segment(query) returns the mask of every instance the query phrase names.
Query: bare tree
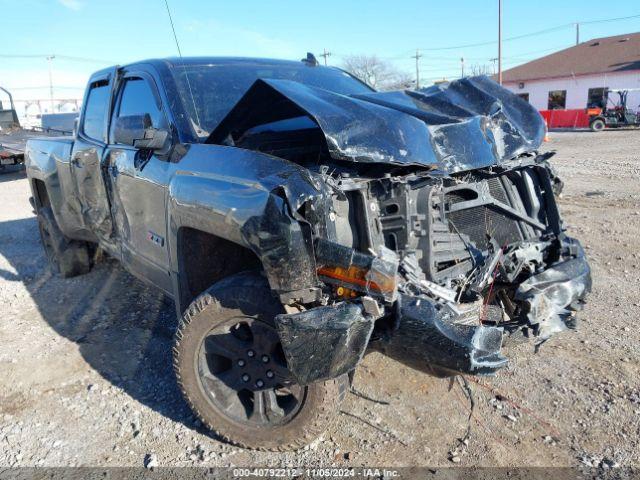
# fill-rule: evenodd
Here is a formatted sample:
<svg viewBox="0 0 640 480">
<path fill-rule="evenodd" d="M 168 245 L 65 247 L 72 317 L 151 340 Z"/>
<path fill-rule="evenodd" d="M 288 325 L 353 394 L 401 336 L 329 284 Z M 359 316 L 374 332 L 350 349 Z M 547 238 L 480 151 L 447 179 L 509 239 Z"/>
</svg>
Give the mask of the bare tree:
<svg viewBox="0 0 640 480">
<path fill-rule="evenodd" d="M 379 89 L 384 90 L 400 90 L 411 89 L 415 88 L 415 78 L 411 75 L 405 72 L 397 71 L 393 79 L 387 83 L 386 83 Z"/>
<path fill-rule="evenodd" d="M 383 61 L 374 55 L 352 55 L 345 58 L 343 62 L 343 68 L 364 82 L 376 89 L 381 90 L 394 90 L 410 88 L 414 83 L 413 79 L 406 73 L 398 70 L 387 62 Z"/>
<path fill-rule="evenodd" d="M 490 66 L 485 64 L 473 64 L 471 67 L 471 72 L 472 76 L 486 75 L 490 75 L 489 76 L 493 74 L 492 70 Z"/>
</svg>

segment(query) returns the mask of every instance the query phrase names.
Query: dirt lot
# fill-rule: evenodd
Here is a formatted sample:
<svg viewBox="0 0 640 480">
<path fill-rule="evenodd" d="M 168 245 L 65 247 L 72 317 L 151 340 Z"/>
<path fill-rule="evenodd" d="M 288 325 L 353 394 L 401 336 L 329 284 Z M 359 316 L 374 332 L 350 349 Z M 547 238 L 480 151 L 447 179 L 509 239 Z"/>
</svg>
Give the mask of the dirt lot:
<svg viewBox="0 0 640 480">
<path fill-rule="evenodd" d="M 170 359 L 175 310 L 156 291 L 143 285 L 112 262 L 101 264 L 88 275 L 66 281 L 49 275 L 39 241 L 36 222 L 28 202 L 29 191 L 23 171 L 0 174 L 0 466 L 29 465 L 141 466 L 146 455 L 155 455 L 160 466 L 223 466 L 364 465 L 409 466 L 418 465 L 507 466 L 640 465 L 640 330 L 640 131 L 592 133 L 553 133 L 545 147 L 558 150 L 554 161 L 567 185 L 560 204 L 570 233 L 584 242 L 594 272 L 594 291 L 576 332 L 565 332 L 548 341 L 536 355 L 530 343 L 507 348 L 510 366 L 495 378 L 468 379 L 476 405 L 469 423 L 470 401 L 460 383 L 425 376 L 377 354 L 369 355 L 356 373 L 355 388 L 371 397 L 389 402 L 389 406 L 349 394 L 337 424 L 321 441 L 301 451 L 281 454 L 257 453 L 232 447 L 213 439 L 190 414 L 174 383 Z M 470 425 L 469 442 L 459 442 Z"/>
</svg>

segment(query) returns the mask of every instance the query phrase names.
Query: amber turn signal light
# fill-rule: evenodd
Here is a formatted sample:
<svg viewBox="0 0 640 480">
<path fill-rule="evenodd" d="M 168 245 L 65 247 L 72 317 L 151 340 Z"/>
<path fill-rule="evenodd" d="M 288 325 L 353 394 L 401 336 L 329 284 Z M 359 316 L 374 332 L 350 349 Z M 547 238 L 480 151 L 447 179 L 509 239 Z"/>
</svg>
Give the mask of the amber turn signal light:
<svg viewBox="0 0 640 480">
<path fill-rule="evenodd" d="M 384 294 L 394 292 L 396 285 L 396 279 L 375 271 L 367 270 L 363 268 L 352 265 L 348 268 L 329 266 L 322 266 L 317 271 L 319 275 L 328 279 L 336 280 L 342 283 L 355 286 L 358 290 L 365 291 L 372 290 Z"/>
</svg>

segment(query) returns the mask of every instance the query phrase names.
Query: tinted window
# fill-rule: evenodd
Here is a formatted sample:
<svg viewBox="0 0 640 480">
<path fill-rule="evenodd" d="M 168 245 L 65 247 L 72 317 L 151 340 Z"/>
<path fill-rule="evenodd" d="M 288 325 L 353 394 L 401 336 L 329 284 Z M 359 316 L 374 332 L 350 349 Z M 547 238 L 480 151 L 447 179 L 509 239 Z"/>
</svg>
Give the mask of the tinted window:
<svg viewBox="0 0 640 480">
<path fill-rule="evenodd" d="M 588 93 L 587 108 L 605 108 L 607 103 L 608 95 L 608 88 L 589 88 Z"/>
<path fill-rule="evenodd" d="M 188 65 L 173 68 L 172 72 L 176 81 L 183 105 L 194 124 L 202 129 L 198 136 L 206 137 L 226 115 L 257 79 L 280 79 L 291 80 L 344 95 L 370 93 L 370 88 L 349 74 L 338 69 L 323 67 L 313 67 L 302 64 L 298 65 L 286 64 L 273 64 L 247 63 L 243 64 L 219 65 Z"/>
<path fill-rule="evenodd" d="M 138 78 L 135 78 L 126 80 L 122 94 L 118 113 L 118 117 L 125 116 L 149 114 L 151 118 L 153 126 L 157 128 L 161 127 L 165 124 L 163 115 L 157 103 L 150 86 L 145 80 Z"/>
<path fill-rule="evenodd" d="M 87 136 L 93 139 L 104 141 L 105 116 L 110 94 L 109 84 L 105 81 L 93 84 L 90 89 L 84 114 L 83 131 Z"/>
<path fill-rule="evenodd" d="M 562 109 L 566 109 L 566 90 L 558 90 L 554 91 L 549 91 L 548 102 L 548 110 Z"/>
</svg>

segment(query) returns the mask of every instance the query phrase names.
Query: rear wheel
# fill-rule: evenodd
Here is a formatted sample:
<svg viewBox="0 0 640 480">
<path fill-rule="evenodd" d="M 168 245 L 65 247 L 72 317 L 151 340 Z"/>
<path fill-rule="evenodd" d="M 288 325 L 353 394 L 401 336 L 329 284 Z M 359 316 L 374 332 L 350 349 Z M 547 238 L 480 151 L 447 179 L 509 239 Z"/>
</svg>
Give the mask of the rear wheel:
<svg viewBox="0 0 640 480">
<path fill-rule="evenodd" d="M 66 278 L 88 273 L 91 267 L 91 262 L 88 244 L 84 242 L 68 239 L 60 230 L 50 207 L 43 207 L 38 209 L 37 216 L 40 235 L 44 250 L 50 265 L 53 271 Z"/>
<path fill-rule="evenodd" d="M 597 132 L 604 130 L 606 126 L 604 120 L 600 119 L 596 119 L 591 122 L 590 127 L 592 131 Z"/>
<path fill-rule="evenodd" d="M 194 301 L 182 318 L 176 337 L 174 352 L 174 366 L 178 382 L 188 403 L 203 423 L 227 441 L 244 447 L 265 450 L 287 450 L 299 448 L 311 442 L 329 427 L 346 392 L 348 380 L 346 376 L 302 387 L 291 378 L 273 320 L 276 314 L 283 313 L 280 303 L 272 296 L 266 281 L 256 273 L 241 273 L 217 283 Z"/>
</svg>

